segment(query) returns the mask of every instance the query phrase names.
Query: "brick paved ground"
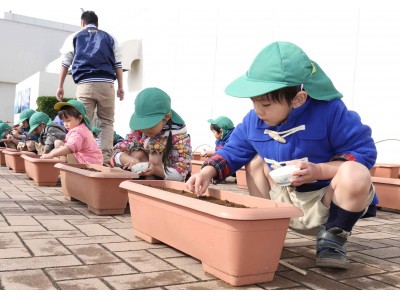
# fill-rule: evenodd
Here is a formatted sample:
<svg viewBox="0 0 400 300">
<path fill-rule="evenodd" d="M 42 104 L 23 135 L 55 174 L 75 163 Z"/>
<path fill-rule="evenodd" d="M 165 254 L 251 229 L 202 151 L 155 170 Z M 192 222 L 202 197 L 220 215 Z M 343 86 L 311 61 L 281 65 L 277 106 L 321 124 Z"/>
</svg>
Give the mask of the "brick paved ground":
<svg viewBox="0 0 400 300">
<path fill-rule="evenodd" d="M 358 222 L 348 243 L 349 255 L 352 261 L 351 268 L 346 271 L 324 270 L 314 267 L 315 238 L 288 231 L 281 259 L 308 272 L 306 276 L 280 265 L 272 282 L 237 288 L 231 286 L 204 272 L 199 261 L 163 244 L 149 244 L 134 237 L 129 213 L 119 216 L 97 216 L 89 212 L 83 203 L 64 200 L 60 187 L 38 187 L 24 174 L 18 174 L 0 166 L 0 289 L 10 290 L 51 289 L 73 290 L 142 289 L 166 289 L 175 290 L 188 289 L 231 290 L 235 289 L 248 290 L 321 290 L 325 289 L 344 290 L 360 289 L 365 290 L 400 290 L 400 214 L 393 212 L 379 211 L 377 218 L 362 220 Z M 216 187 L 243 193 L 247 191 L 237 189 L 236 184 L 228 183 Z"/>
</svg>

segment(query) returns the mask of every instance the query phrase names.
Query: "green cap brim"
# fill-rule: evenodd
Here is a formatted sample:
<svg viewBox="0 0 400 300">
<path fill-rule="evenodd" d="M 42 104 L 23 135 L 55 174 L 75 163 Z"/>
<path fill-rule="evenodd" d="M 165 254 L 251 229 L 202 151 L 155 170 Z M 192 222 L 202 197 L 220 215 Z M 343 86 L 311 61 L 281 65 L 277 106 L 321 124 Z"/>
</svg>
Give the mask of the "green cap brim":
<svg viewBox="0 0 400 300">
<path fill-rule="evenodd" d="M 165 115 L 148 116 L 144 117 L 139 117 L 134 113 L 133 113 L 130 119 L 130 128 L 133 130 L 141 130 L 151 128 L 158 124 L 163 119 Z M 172 116 L 171 114 L 171 118 L 174 123 L 183 125 L 184 124 L 184 120 L 173 110 L 171 110 Z"/>
<path fill-rule="evenodd" d="M 226 94 L 234 97 L 243 98 L 249 98 L 254 97 L 268 93 L 282 88 L 290 86 L 288 83 L 277 82 L 273 82 L 257 81 L 250 79 L 247 75 L 242 76 L 235 80 L 230 84 L 226 87 L 225 92 Z"/>
</svg>

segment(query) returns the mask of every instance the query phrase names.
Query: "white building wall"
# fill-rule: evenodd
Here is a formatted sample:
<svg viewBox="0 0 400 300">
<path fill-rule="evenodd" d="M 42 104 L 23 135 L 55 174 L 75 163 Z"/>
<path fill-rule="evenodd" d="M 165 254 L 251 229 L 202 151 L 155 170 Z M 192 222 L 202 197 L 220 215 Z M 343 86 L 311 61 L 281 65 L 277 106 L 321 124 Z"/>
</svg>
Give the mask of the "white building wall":
<svg viewBox="0 0 400 300">
<path fill-rule="evenodd" d="M 165 90 L 172 97 L 172 106 L 186 121 L 191 135 L 193 148 L 203 144 L 213 145 L 214 139 L 210 131 L 207 119 L 221 115 L 228 115 L 237 125 L 252 106 L 250 100 L 233 98 L 224 94 L 224 89 L 231 81 L 245 73 L 257 53 L 266 45 L 277 40 L 293 42 L 303 48 L 308 55 L 320 65 L 344 95 L 343 99 L 348 107 L 359 112 L 363 122 L 371 126 L 375 141 L 391 138 L 400 140 L 400 132 L 395 121 L 399 111 L 397 84 L 397 71 L 400 67 L 400 40 L 400 9 L 386 6 L 367 8 L 351 6 L 321 7 L 303 6 L 265 9 L 265 6 L 235 9 L 228 7 L 221 9 L 207 7 L 192 9 L 149 9 L 122 23 L 118 35 L 125 39 L 137 38 L 142 39 L 143 57 L 139 65 L 142 69 L 141 88 L 156 86 Z M 124 135 L 129 129 L 129 119 L 134 109 L 134 98 L 139 90 L 126 88 L 126 100 L 118 104 L 117 129 Z M 399 151 L 400 143 L 383 142 L 378 144 L 378 162 L 400 162 Z M 125 77 L 131 76 L 124 72 Z"/>
<path fill-rule="evenodd" d="M 15 85 L 20 82 L 39 71 L 43 70 L 46 65 L 60 55 L 59 50 L 66 37 L 73 32 L 79 30 L 80 26 L 74 26 L 7 13 L 5 13 L 5 19 L 0 19 L 0 38 L 2 42 L 0 60 L 0 120 L 8 120 L 13 119 L 13 110 L 15 95 Z M 57 88 L 57 81 L 49 90 L 48 96 L 55 95 Z M 10 85 L 13 85 L 13 92 L 10 91 Z"/>
</svg>

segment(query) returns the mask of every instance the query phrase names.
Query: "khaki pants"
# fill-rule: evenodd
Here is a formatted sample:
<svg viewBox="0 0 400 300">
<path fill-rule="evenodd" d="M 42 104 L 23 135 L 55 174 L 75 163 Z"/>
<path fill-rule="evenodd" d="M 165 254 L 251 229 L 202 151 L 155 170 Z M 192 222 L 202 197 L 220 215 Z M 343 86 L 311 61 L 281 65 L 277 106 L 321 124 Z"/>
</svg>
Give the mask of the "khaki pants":
<svg viewBox="0 0 400 300">
<path fill-rule="evenodd" d="M 105 82 L 90 82 L 86 83 L 78 84 L 76 94 L 77 99 L 83 103 L 86 109 L 88 118 L 92 122 L 94 116 L 94 112 L 97 106 L 97 116 L 100 121 L 100 125 L 101 133 L 100 132 L 101 148 L 104 162 L 108 163 L 111 157 L 113 149 L 114 127 L 115 99 L 115 89 L 113 83 Z"/>
</svg>

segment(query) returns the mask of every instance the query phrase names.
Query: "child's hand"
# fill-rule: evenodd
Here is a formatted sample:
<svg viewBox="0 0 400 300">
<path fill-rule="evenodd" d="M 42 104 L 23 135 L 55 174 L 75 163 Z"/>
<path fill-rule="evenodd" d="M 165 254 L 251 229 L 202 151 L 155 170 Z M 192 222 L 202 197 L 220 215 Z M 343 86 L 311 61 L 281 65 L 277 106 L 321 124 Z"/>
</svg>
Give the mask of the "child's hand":
<svg viewBox="0 0 400 300">
<path fill-rule="evenodd" d="M 40 158 L 43 159 L 51 159 L 55 157 L 50 153 L 52 152 L 46 154 L 42 154 Z"/>
<path fill-rule="evenodd" d="M 293 186 L 299 186 L 305 184 L 314 182 L 319 179 L 320 169 L 318 164 L 310 163 L 312 162 L 302 161 L 293 161 L 289 163 L 295 165 L 301 169 L 299 170 L 294 172 L 293 175 L 295 178 L 292 179 L 291 184 Z"/>
</svg>

